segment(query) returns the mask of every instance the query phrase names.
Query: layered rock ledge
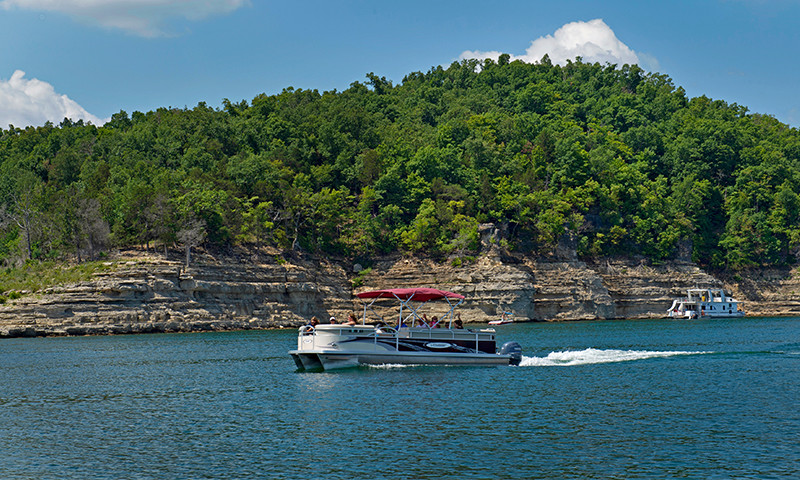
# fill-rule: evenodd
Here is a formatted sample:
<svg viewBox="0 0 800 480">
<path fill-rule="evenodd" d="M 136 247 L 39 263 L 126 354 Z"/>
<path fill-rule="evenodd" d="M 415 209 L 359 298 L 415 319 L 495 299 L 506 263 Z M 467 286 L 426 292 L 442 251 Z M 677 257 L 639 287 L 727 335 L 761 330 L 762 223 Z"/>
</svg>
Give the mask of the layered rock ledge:
<svg viewBox="0 0 800 480">
<path fill-rule="evenodd" d="M 426 259 L 391 256 L 376 260 L 367 274 L 351 263 L 308 255 L 254 255 L 216 259 L 209 256 L 202 257 L 187 271 L 180 262 L 153 255 L 139 255 L 119 262 L 113 271 L 96 274 L 91 281 L 57 287 L 9 301 L 0 307 L 0 337 L 142 333 L 297 327 L 312 317 L 346 316 L 351 311 L 360 312 L 364 307 L 352 294 L 362 290 L 397 287 L 426 286 L 454 291 L 468 297 L 460 309 L 465 322 L 487 322 L 505 312 L 512 312 L 516 321 L 551 321 L 663 317 L 673 298 L 696 286 L 721 286 L 732 292 L 749 315 L 800 315 L 800 280 L 795 269 L 775 269 L 752 272 L 744 278 L 717 278 L 689 262 L 675 262 L 654 266 L 640 259 L 610 259 L 591 264 L 572 258 L 547 258 L 500 254 L 494 249 L 458 266 Z"/>
</svg>

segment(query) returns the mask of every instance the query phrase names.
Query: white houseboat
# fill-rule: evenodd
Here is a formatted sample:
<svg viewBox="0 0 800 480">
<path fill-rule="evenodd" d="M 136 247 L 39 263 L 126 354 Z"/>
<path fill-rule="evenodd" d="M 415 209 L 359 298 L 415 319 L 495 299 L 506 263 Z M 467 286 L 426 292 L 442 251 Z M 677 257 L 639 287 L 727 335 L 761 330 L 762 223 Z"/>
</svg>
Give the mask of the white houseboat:
<svg viewBox="0 0 800 480">
<path fill-rule="evenodd" d="M 363 292 L 356 295 L 364 303 L 364 315 L 359 325 L 329 324 L 307 325 L 300 328 L 297 341 L 297 349 L 289 351 L 299 370 L 319 371 L 366 365 L 400 364 L 405 365 L 518 365 L 522 359 L 521 348 L 517 342 L 506 342 L 498 353 L 496 349 L 495 330 L 488 328 L 472 330 L 460 327 L 460 320 L 454 318 L 454 309 L 463 302 L 464 296 L 455 293 L 429 288 L 403 288 Z M 379 319 L 371 324 L 367 320 L 368 310 L 377 315 L 372 306 L 380 299 L 394 300 L 400 313 L 395 321 L 388 321 L 378 315 Z M 450 310 L 437 321 L 424 322 L 428 315 L 420 316 L 419 309 L 429 301 L 446 301 Z"/>
<path fill-rule="evenodd" d="M 745 315 L 744 311 L 739 309 L 737 300 L 727 295 L 723 289 L 719 288 L 696 288 L 689 289 L 687 297 L 675 299 L 667 313 L 668 317 L 677 318 L 706 318 L 729 317 L 741 317 Z"/>
</svg>

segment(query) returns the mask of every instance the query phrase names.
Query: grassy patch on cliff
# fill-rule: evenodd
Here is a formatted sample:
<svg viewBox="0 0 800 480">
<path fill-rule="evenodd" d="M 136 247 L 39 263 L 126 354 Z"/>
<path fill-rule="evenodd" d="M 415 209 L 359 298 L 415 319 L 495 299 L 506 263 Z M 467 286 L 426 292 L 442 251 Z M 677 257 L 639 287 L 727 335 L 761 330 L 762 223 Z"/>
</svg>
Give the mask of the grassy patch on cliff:
<svg viewBox="0 0 800 480">
<path fill-rule="evenodd" d="M 28 262 L 20 268 L 0 270 L 0 304 L 10 299 L 15 299 L 27 294 L 35 293 L 50 287 L 90 280 L 94 274 L 98 272 L 111 270 L 116 264 L 106 261 L 89 262 L 78 264 L 66 264 L 62 262 L 44 261 L 42 262 Z"/>
</svg>

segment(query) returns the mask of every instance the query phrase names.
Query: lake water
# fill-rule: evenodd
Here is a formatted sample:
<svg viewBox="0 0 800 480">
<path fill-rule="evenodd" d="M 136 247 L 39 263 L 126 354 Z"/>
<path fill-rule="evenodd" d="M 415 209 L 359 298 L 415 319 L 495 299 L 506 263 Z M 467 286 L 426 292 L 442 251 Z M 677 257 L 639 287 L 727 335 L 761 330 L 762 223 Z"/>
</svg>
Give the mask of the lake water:
<svg viewBox="0 0 800 480">
<path fill-rule="evenodd" d="M 750 319 L 609 321 L 545 324 L 517 324 L 498 327 L 498 341 L 519 340 L 525 356 L 520 367 L 367 367 L 332 373 L 297 373 L 287 351 L 296 345 L 296 331 L 270 331 L 101 337 L 0 339 L 0 479 L 190 479 L 309 478 L 332 479 L 667 478 L 799 478 L 800 469 L 800 318 L 754 318 Z"/>
</svg>

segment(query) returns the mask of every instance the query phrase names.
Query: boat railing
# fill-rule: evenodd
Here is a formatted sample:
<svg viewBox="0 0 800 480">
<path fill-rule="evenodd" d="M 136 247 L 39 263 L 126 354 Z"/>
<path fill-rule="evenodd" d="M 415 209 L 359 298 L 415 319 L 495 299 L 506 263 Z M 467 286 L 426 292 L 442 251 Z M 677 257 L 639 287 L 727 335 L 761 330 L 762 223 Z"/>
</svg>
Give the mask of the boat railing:
<svg viewBox="0 0 800 480">
<path fill-rule="evenodd" d="M 409 329 L 408 335 L 410 338 L 449 339 L 464 338 L 472 334 L 483 340 L 490 340 L 494 338 L 495 331 L 492 329 L 482 330 L 462 329 L 440 328 L 430 328 L 420 327 L 420 328 Z"/>
<path fill-rule="evenodd" d="M 395 349 L 399 349 L 400 338 L 439 340 L 443 341 L 450 340 L 465 340 L 474 339 L 476 351 L 481 341 L 495 341 L 495 330 L 491 329 L 480 330 L 440 328 L 413 328 L 403 327 L 403 334 L 397 329 L 391 326 L 349 325 L 335 325 L 325 324 L 316 328 L 310 325 L 299 327 L 298 350 L 312 349 L 316 348 L 317 335 L 321 333 L 340 336 L 367 335 L 372 338 L 375 344 L 379 341 L 394 340 Z"/>
<path fill-rule="evenodd" d="M 718 297 L 713 297 L 709 299 L 708 297 L 684 297 L 676 299 L 680 303 L 733 303 L 737 301 L 728 297 L 724 298 Z"/>
<path fill-rule="evenodd" d="M 316 345 L 316 330 L 314 326 L 310 325 L 304 325 L 299 328 L 298 339 L 298 350 L 313 349 Z"/>
<path fill-rule="evenodd" d="M 480 341 L 495 341 L 495 332 L 493 329 L 481 330 L 463 329 L 439 328 L 423 328 L 409 330 L 408 335 L 409 338 L 436 340 L 467 340 L 474 337 L 475 347 L 475 351 L 480 351 Z"/>
<path fill-rule="evenodd" d="M 374 343 L 377 344 L 379 339 L 388 340 L 394 339 L 394 346 L 396 350 L 399 350 L 399 341 L 400 337 L 397 330 L 393 327 L 387 326 L 382 326 L 376 328 L 374 333 L 372 334 Z"/>
<path fill-rule="evenodd" d="M 318 328 L 308 325 L 299 328 L 298 345 L 298 350 L 311 349 L 316 348 L 316 340 L 318 334 L 322 334 L 338 336 L 369 335 L 376 344 L 379 339 L 395 339 L 395 348 L 399 345 L 399 337 L 396 329 L 388 326 L 375 327 L 370 325 L 349 325 L 343 324 L 339 325 L 323 324 Z"/>
</svg>

